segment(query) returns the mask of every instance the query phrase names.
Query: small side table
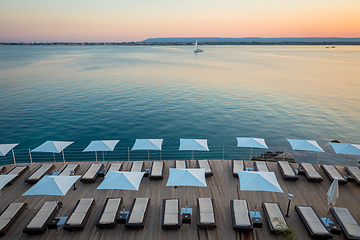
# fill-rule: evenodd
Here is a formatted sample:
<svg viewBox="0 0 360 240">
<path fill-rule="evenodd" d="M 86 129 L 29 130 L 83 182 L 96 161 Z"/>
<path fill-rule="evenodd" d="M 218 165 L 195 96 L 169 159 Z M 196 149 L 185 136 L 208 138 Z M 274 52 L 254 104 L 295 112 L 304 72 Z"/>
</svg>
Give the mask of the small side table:
<svg viewBox="0 0 360 240">
<path fill-rule="evenodd" d="M 329 228 L 331 233 L 335 235 L 340 235 L 341 233 L 341 229 L 339 225 L 335 224 L 329 224 Z"/>
<path fill-rule="evenodd" d="M 262 222 L 262 217 L 259 211 L 250 211 L 250 216 L 253 222 L 253 227 L 256 228 L 262 228 L 263 223 Z"/>
<path fill-rule="evenodd" d="M 192 212 L 192 208 L 181 208 L 181 215 L 182 223 L 189 224 L 191 224 Z"/>
<path fill-rule="evenodd" d="M 52 219 L 48 224 L 48 228 L 51 229 L 57 229 L 57 225 L 60 219 L 60 218 L 57 217 L 57 218 Z"/>
<path fill-rule="evenodd" d="M 118 223 L 125 224 L 129 214 L 129 211 L 120 211 L 118 216 L 117 221 Z"/>
<path fill-rule="evenodd" d="M 106 170 L 100 170 L 98 173 L 99 178 L 100 177 L 104 177 L 106 173 Z"/>
</svg>

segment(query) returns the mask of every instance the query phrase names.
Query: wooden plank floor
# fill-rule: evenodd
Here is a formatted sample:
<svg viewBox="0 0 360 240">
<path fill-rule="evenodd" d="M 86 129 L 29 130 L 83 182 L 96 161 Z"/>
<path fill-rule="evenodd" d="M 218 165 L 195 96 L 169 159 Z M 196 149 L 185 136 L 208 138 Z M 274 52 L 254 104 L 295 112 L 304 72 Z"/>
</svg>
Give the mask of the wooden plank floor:
<svg viewBox="0 0 360 240">
<path fill-rule="evenodd" d="M 305 176 L 301 176 L 298 181 L 284 181 L 276 163 L 267 163 L 270 170 L 275 173 L 284 193 L 258 192 L 239 191 L 239 179 L 232 176 L 231 167 L 231 161 L 225 160 L 210 160 L 211 165 L 214 175 L 207 179 L 208 188 L 192 187 L 166 187 L 170 167 L 174 166 L 174 161 L 164 161 L 164 180 L 152 180 L 143 178 L 139 191 L 109 190 L 95 190 L 104 178 L 98 178 L 95 183 L 83 183 L 79 182 L 76 184 L 77 190 L 70 190 L 66 196 L 57 198 L 53 196 L 23 196 L 21 195 L 33 185 L 27 184 L 23 181 L 39 167 L 41 163 L 31 165 L 29 170 L 16 180 L 13 185 L 4 187 L 1 191 L 0 200 L 0 212 L 9 204 L 15 202 L 28 202 L 28 207 L 10 229 L 9 233 L 1 239 L 42 239 L 46 240 L 69 239 L 85 240 L 90 239 L 188 239 L 277 239 L 275 235 L 270 233 L 266 220 L 263 220 L 263 228 L 247 233 L 240 233 L 233 230 L 231 221 L 230 204 L 231 199 L 244 199 L 248 201 L 252 212 L 256 204 L 264 219 L 264 214 L 261 208 L 261 202 L 278 202 L 285 215 L 288 202 L 288 193 L 292 193 L 294 196 L 289 213 L 290 217 L 286 219 L 290 228 L 294 229 L 301 239 L 309 239 L 309 234 L 300 218 L 294 210 L 294 205 L 312 205 L 321 218 L 325 216 L 327 211 L 327 199 L 326 194 L 331 183 L 323 171 L 318 166 L 317 169 L 325 181 L 321 183 L 308 182 Z M 77 201 L 85 196 L 95 198 L 96 203 L 84 230 L 80 231 L 66 231 L 61 227 L 57 230 L 48 229 L 45 234 L 32 235 L 25 234 L 21 232 L 45 201 L 53 201 L 58 200 L 63 202 L 63 206 L 60 210 L 60 216 L 69 216 Z M 125 229 L 122 223 L 111 229 L 99 229 L 94 227 L 106 198 L 122 196 L 123 197 L 125 209 L 129 211 L 133 199 L 137 197 L 147 197 L 151 199 L 149 212 L 146 219 L 145 228 L 141 230 L 133 230 Z M 164 198 L 180 198 L 181 207 L 185 207 L 186 200 L 189 207 L 193 207 L 193 215 L 192 224 L 185 224 L 178 230 L 161 230 L 161 205 Z M 214 199 L 217 228 L 210 230 L 198 229 L 196 223 L 196 201 L 197 197 L 209 197 Z M 348 208 L 358 222 L 360 221 L 360 187 L 353 182 L 340 186 L 340 194 L 336 206 Z M 80 167 L 76 175 L 82 175 L 93 162 L 79 162 Z M 130 170 L 131 162 L 124 162 L 123 171 Z M 58 170 L 63 169 L 64 163 L 55 163 Z M 345 239 L 345 234 L 340 235 L 332 239 Z M 111 162 L 105 162 L 105 166 L 107 169 Z M 12 165 L 7 165 L 7 171 L 11 169 Z M 334 220 L 331 214 L 330 219 Z"/>
</svg>

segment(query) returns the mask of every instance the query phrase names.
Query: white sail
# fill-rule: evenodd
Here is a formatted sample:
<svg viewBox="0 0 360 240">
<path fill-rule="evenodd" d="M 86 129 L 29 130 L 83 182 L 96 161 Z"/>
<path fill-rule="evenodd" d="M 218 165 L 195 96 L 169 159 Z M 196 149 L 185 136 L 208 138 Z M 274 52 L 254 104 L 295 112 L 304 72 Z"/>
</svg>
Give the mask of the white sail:
<svg viewBox="0 0 360 240">
<path fill-rule="evenodd" d="M 199 52 L 203 52 L 203 50 L 202 49 L 198 49 L 198 39 L 196 39 L 194 50 L 194 52 L 197 52 L 195 53 Z"/>
</svg>

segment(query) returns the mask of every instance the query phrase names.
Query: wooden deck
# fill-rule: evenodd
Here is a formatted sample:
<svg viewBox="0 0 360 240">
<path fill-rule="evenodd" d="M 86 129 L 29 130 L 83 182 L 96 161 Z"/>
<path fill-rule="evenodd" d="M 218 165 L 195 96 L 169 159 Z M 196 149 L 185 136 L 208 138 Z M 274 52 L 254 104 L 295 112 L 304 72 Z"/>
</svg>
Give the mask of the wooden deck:
<svg viewBox="0 0 360 240">
<path fill-rule="evenodd" d="M 0 200 L 0 212 L 10 203 L 17 202 L 28 202 L 28 207 L 10 229 L 9 233 L 1 239 L 42 239 L 46 240 L 69 239 L 85 240 L 90 239 L 187 239 L 278 239 L 275 235 L 271 234 L 261 206 L 261 202 L 278 202 L 285 215 L 288 202 L 288 193 L 292 193 L 294 197 L 291 203 L 290 217 L 286 219 L 290 228 L 294 229 L 300 239 L 310 239 L 308 231 L 294 209 L 294 205 L 308 205 L 313 206 L 320 217 L 325 217 L 327 210 L 327 199 L 326 194 L 331 183 L 323 171 L 318 166 L 317 169 L 325 181 L 321 183 L 308 182 L 305 176 L 301 176 L 298 181 L 284 181 L 276 163 L 268 163 L 269 171 L 274 171 L 282 188 L 285 193 L 257 192 L 251 192 L 239 191 L 239 179 L 232 176 L 231 161 L 225 160 L 209 160 L 214 175 L 207 179 L 208 188 L 194 187 L 166 187 L 170 167 L 174 167 L 174 161 L 164 161 L 164 180 L 151 180 L 145 177 L 142 181 L 139 191 L 109 190 L 95 190 L 104 178 L 98 178 L 95 183 L 82 183 L 78 181 L 76 185 L 77 190 L 70 190 L 66 196 L 57 198 L 53 196 L 23 196 L 21 195 L 33 185 L 27 184 L 23 181 L 39 167 L 41 163 L 31 165 L 29 170 L 15 181 L 13 185 L 4 187 L 1 191 Z M 45 201 L 53 201 L 58 200 L 63 202 L 63 206 L 60 210 L 60 216 L 69 216 L 77 201 L 84 197 L 94 197 L 96 201 L 84 230 L 80 231 L 65 231 L 61 226 L 57 230 L 49 229 L 44 233 L 36 235 L 23 234 L 22 231 Z M 114 229 L 99 229 L 95 226 L 106 197 L 123 197 L 125 209 L 129 210 L 133 199 L 137 197 L 147 197 L 151 199 L 149 212 L 146 219 L 145 228 L 141 230 L 133 230 L 125 229 L 123 224 L 118 224 Z M 240 233 L 233 230 L 230 209 L 230 199 L 244 199 L 248 201 L 252 212 L 256 204 L 263 217 L 263 227 L 248 233 Z M 180 229 L 172 230 L 161 230 L 161 218 L 162 200 L 167 198 L 180 198 L 181 207 L 185 207 L 185 201 L 187 200 L 188 206 L 193 208 L 192 224 L 183 224 Z M 210 230 L 197 229 L 196 197 L 208 197 L 213 198 L 217 224 L 217 228 Z M 353 182 L 340 186 L 340 194 L 336 206 L 348 208 L 358 222 L 360 221 L 360 187 Z M 76 175 L 83 174 L 92 162 L 79 162 L 80 167 Z M 132 162 L 124 162 L 123 171 L 129 170 Z M 57 170 L 61 170 L 65 163 L 56 163 Z M 341 233 L 340 237 L 334 235 L 333 239 L 345 239 L 345 235 Z M 7 165 L 6 173 L 13 165 Z M 107 169 L 110 162 L 103 163 Z M 331 214 L 330 219 L 334 220 Z M 193 167 L 196 162 L 192 162 Z"/>
</svg>

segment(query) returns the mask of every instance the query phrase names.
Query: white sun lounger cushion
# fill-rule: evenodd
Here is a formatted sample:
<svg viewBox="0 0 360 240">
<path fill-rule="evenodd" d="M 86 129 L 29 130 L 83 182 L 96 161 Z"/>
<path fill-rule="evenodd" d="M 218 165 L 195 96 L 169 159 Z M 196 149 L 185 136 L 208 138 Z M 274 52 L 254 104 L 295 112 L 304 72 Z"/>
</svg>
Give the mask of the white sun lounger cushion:
<svg viewBox="0 0 360 240">
<path fill-rule="evenodd" d="M 213 207 L 212 202 L 210 198 L 199 198 L 200 223 L 206 224 L 211 223 L 215 223 L 215 220 L 213 211 Z"/>
<path fill-rule="evenodd" d="M 208 160 L 198 160 L 199 166 L 199 168 L 204 168 L 206 173 L 211 173 L 211 170 L 209 165 Z"/>
<path fill-rule="evenodd" d="M 32 228 L 40 228 L 43 226 L 57 206 L 57 203 L 55 202 L 45 202 L 44 204 L 34 217 L 30 222 L 27 227 L 27 228 L 31 229 Z"/>
<path fill-rule="evenodd" d="M 36 170 L 36 172 L 31 175 L 28 179 L 37 179 L 39 178 L 53 166 L 53 164 L 43 164 L 40 168 Z"/>
<path fill-rule="evenodd" d="M 270 219 L 271 224 L 274 230 L 284 230 L 288 228 L 286 223 L 280 210 L 277 203 L 264 203 L 264 205 L 267 211 L 268 215 Z"/>
<path fill-rule="evenodd" d="M 68 225 L 77 225 L 81 224 L 86 215 L 87 212 L 92 204 L 94 200 L 93 198 L 82 198 L 77 206 L 75 210 L 71 215 L 67 222 Z"/>
<path fill-rule="evenodd" d="M 235 222 L 237 226 L 246 226 L 246 227 L 251 225 L 250 219 L 249 218 L 249 214 L 246 200 L 233 200 L 233 202 Z"/>
<path fill-rule="evenodd" d="M 170 225 L 177 224 L 179 223 L 178 214 L 178 199 L 172 199 L 170 200 L 166 200 L 165 205 L 164 225 Z"/>
<path fill-rule="evenodd" d="M 349 171 L 350 171 L 353 176 L 359 180 L 360 180 L 360 169 L 357 167 L 348 167 L 350 166 L 347 167 Z"/>
<path fill-rule="evenodd" d="M 25 166 L 18 166 L 16 167 L 6 174 L 18 174 L 25 168 L 27 167 Z"/>
<path fill-rule="evenodd" d="M 176 160 L 176 168 L 179 169 L 186 169 L 186 165 L 185 161 L 182 161 Z"/>
<path fill-rule="evenodd" d="M 113 223 L 116 217 L 117 211 L 121 202 L 121 198 L 115 198 L 113 199 L 109 199 L 99 222 L 101 224 L 106 224 Z"/>
<path fill-rule="evenodd" d="M 131 168 L 131 172 L 141 172 L 143 164 L 143 161 L 137 161 L 133 162 L 133 164 Z"/>
<path fill-rule="evenodd" d="M 142 223 L 143 221 L 145 212 L 147 207 L 148 201 L 150 199 L 146 198 L 136 198 L 136 200 L 131 213 L 128 223 Z"/>
<path fill-rule="evenodd" d="M 0 217 L 0 230 L 3 230 L 4 226 L 5 228 L 6 226 L 10 220 L 14 217 L 16 213 L 20 210 L 24 203 L 11 203 L 8 208 L 4 211 Z"/>
<path fill-rule="evenodd" d="M 329 232 L 323 225 L 320 221 L 321 221 L 317 216 L 311 207 L 308 207 L 300 206 L 298 207 L 305 219 L 311 229 L 314 234 L 329 234 Z"/>
<path fill-rule="evenodd" d="M 234 160 L 233 163 L 233 174 L 238 174 L 237 171 L 243 171 L 244 167 L 243 162 L 242 160 Z"/>
<path fill-rule="evenodd" d="M 269 172 L 268 168 L 267 167 L 265 162 L 256 161 L 258 162 L 256 162 L 257 170 L 260 172 Z"/>
<path fill-rule="evenodd" d="M 314 178 L 321 178 L 320 174 L 317 172 L 311 163 L 303 163 L 302 166 L 307 173 L 308 173 L 309 177 Z"/>
<path fill-rule="evenodd" d="M 336 213 L 341 222 L 349 235 L 352 237 L 356 237 L 360 238 L 360 228 L 359 226 L 347 208 L 334 207 L 333 209 Z"/>
<path fill-rule="evenodd" d="M 121 169 L 122 163 L 112 163 L 110 166 L 109 171 L 119 171 L 120 167 Z"/>
<path fill-rule="evenodd" d="M 345 179 L 343 177 L 336 168 L 332 165 L 323 165 L 323 166 L 326 170 L 332 177 L 333 179 L 338 178 L 338 180 L 342 180 L 345 181 Z"/>
<path fill-rule="evenodd" d="M 295 174 L 289 163 L 290 162 L 284 161 L 278 161 L 279 164 L 283 170 L 284 174 L 284 175 L 289 176 L 294 176 L 295 178 Z"/>
<path fill-rule="evenodd" d="M 87 179 L 92 179 L 99 170 L 101 169 L 102 165 L 103 164 L 92 164 L 90 168 L 87 171 L 82 178 Z"/>
<path fill-rule="evenodd" d="M 154 176 L 162 176 L 163 162 L 154 162 L 152 168 L 151 175 Z"/>
<path fill-rule="evenodd" d="M 69 164 L 69 166 L 68 164 L 59 175 L 60 176 L 68 176 L 72 173 L 70 173 L 71 170 L 75 170 L 77 168 L 78 164 Z"/>
</svg>

